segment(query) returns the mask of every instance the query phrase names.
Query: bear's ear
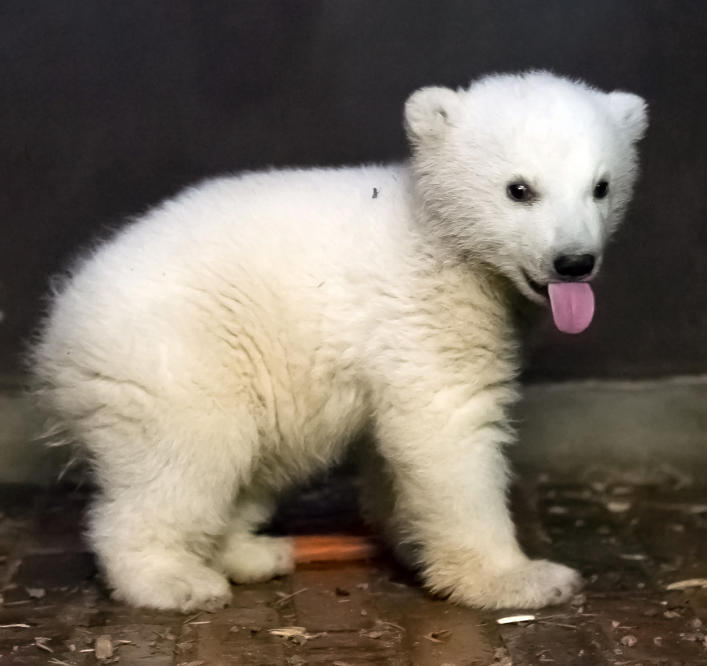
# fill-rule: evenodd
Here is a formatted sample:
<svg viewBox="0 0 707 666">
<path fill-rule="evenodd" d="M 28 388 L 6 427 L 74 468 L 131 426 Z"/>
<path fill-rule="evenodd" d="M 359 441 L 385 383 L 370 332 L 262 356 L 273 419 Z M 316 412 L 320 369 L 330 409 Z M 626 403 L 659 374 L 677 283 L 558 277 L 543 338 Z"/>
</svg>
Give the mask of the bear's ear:
<svg viewBox="0 0 707 666">
<path fill-rule="evenodd" d="M 609 107 L 614 118 L 618 125 L 627 132 L 632 141 L 638 141 L 643 137 L 648 125 L 648 109 L 647 104 L 644 99 L 637 95 L 631 93 L 620 91 L 615 91 L 608 94 Z"/>
<path fill-rule="evenodd" d="M 406 102 L 404 113 L 405 128 L 410 142 L 419 143 L 429 139 L 439 138 L 453 122 L 460 105 L 459 94 L 450 89 L 443 87 L 426 87 L 413 92 Z"/>
</svg>

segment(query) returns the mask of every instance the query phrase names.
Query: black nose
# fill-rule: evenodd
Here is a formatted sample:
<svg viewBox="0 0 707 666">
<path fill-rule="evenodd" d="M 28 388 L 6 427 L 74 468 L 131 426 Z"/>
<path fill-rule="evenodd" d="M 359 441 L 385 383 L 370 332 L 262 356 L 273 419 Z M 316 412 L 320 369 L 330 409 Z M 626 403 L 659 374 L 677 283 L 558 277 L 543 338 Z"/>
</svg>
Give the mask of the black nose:
<svg viewBox="0 0 707 666">
<path fill-rule="evenodd" d="M 595 264 L 595 257 L 591 254 L 579 254 L 577 255 L 562 255 L 557 257 L 554 262 L 555 269 L 558 275 L 567 278 L 578 278 L 588 276 L 592 271 Z"/>
</svg>

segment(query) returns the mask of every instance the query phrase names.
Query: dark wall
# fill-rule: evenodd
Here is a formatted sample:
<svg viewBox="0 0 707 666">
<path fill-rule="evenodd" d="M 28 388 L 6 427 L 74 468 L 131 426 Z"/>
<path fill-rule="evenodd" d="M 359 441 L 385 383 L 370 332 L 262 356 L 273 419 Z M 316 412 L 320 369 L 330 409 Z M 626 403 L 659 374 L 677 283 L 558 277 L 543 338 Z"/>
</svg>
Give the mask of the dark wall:
<svg viewBox="0 0 707 666">
<path fill-rule="evenodd" d="M 66 2 L 15 0 L 0 7 L 0 208 L 2 215 L 0 245 L 0 373 L 16 370 L 19 347 L 36 321 L 49 276 L 100 230 L 176 191 L 186 183 L 218 172 L 271 165 L 337 164 L 396 159 L 406 154 L 400 119 L 402 102 L 411 90 L 428 83 L 460 85 L 485 72 L 542 67 L 579 77 L 603 88 L 625 88 L 644 95 L 651 105 L 651 128 L 642 148 L 644 172 L 632 210 L 597 286 L 598 312 L 590 331 L 576 338 L 562 337 L 546 325 L 534 334 L 528 372 L 532 378 L 647 376 L 707 371 L 707 187 L 707 125 L 704 114 L 707 103 L 707 4 L 699 0 L 506 0 L 396 0 L 255 1 L 139 0 Z"/>
</svg>

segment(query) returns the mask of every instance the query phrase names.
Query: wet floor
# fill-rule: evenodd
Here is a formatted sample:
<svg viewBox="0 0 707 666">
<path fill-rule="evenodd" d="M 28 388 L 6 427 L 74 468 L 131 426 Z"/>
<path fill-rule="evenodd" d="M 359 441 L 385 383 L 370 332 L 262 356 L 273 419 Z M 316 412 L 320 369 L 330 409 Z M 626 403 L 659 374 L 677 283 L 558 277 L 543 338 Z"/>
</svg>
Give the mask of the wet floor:
<svg viewBox="0 0 707 666">
<path fill-rule="evenodd" d="M 2 567 L 2 605 L 0 609 L 0 664 L 72 664 L 118 663 L 150 666 L 232 664 L 264 665 L 305 664 L 377 664 L 437 666 L 557 664 L 567 666 L 707 664 L 707 512 L 707 491 L 673 481 L 651 486 L 570 483 L 546 477 L 517 486 L 514 491 L 514 504 L 523 542 L 531 555 L 550 557 L 579 568 L 588 580 L 586 590 L 570 604 L 535 612 L 535 620 L 499 624 L 496 620 L 518 614 L 513 610 L 480 613 L 428 597 L 411 575 L 384 556 L 370 562 L 302 567 L 294 575 L 263 584 L 234 587 L 234 603 L 222 612 L 185 615 L 133 609 L 112 602 L 103 588 L 92 557 L 81 538 L 82 514 L 90 491 L 68 487 L 47 490 L 21 486 L 0 486 L 0 563 Z M 362 531 L 354 508 L 352 484 L 338 482 L 308 491 L 281 513 L 272 529 L 291 532 Z"/>
</svg>

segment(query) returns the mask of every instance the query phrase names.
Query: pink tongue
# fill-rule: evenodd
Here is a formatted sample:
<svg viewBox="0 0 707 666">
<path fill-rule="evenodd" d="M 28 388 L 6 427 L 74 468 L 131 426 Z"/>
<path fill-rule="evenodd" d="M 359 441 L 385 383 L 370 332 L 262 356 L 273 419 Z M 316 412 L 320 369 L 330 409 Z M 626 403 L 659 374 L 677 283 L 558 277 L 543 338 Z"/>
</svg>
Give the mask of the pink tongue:
<svg viewBox="0 0 707 666">
<path fill-rule="evenodd" d="M 594 313 L 595 304 L 593 291 L 588 283 L 574 283 L 549 283 L 549 293 L 554 321 L 558 329 L 564 333 L 575 334 L 582 332 L 588 327 L 592 320 Z"/>
</svg>

